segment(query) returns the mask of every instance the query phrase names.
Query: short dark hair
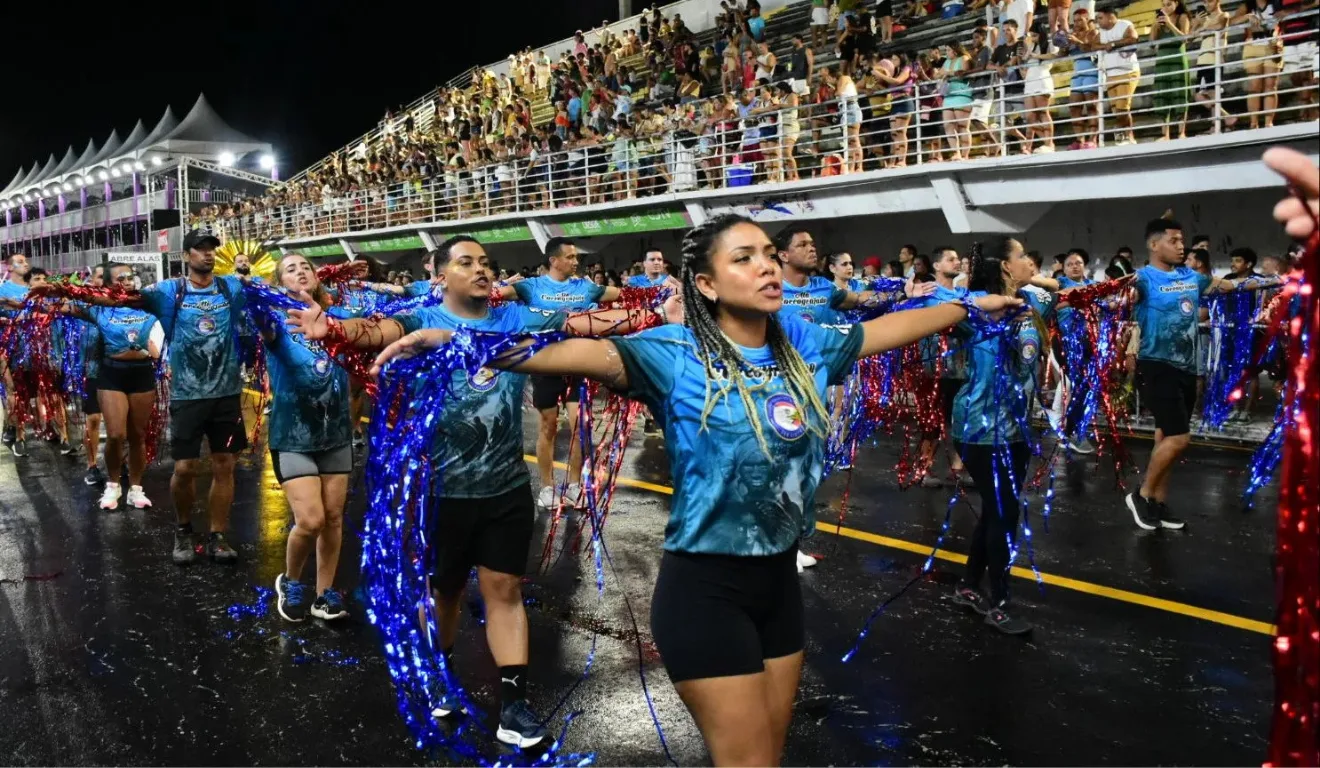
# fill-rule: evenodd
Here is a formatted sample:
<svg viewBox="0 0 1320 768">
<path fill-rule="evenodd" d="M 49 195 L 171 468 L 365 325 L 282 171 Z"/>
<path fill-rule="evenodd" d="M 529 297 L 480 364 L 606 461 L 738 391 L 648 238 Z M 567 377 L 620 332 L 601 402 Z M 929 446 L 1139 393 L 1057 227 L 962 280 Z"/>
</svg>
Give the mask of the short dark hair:
<svg viewBox="0 0 1320 768">
<path fill-rule="evenodd" d="M 1116 255 L 1121 255 L 1126 254 L 1130 257 L 1134 252 L 1132 248 L 1128 246 L 1124 245 L 1119 247 L 1116 251 Z"/>
<path fill-rule="evenodd" d="M 1240 247 L 1232 250 L 1229 254 L 1230 259 L 1235 258 L 1240 258 L 1254 268 L 1258 262 L 1258 257 L 1255 251 L 1248 247 Z"/>
<path fill-rule="evenodd" d="M 1027 252 L 1027 256 L 1033 263 L 1038 271 L 1042 266 L 1043 262 L 1043 258 L 1038 250 L 1032 250 Z"/>
<path fill-rule="evenodd" d="M 1202 248 L 1191 249 L 1188 255 L 1196 257 L 1199 262 L 1205 267 L 1207 272 L 1212 271 L 1212 265 L 1210 252 L 1206 249 Z"/>
<path fill-rule="evenodd" d="M 1209 235 L 1201 234 L 1197 234 L 1192 237 L 1190 242 L 1194 243 L 1202 241 L 1208 241 L 1211 239 Z"/>
<path fill-rule="evenodd" d="M 1089 254 L 1084 248 L 1076 247 L 1068 250 L 1064 258 L 1065 263 L 1068 256 L 1077 255 L 1081 257 L 1084 264 L 1089 264 Z"/>
<path fill-rule="evenodd" d="M 29 283 L 34 276 L 49 276 L 49 273 L 44 268 L 38 267 L 32 267 L 26 277 L 26 278 Z"/>
<path fill-rule="evenodd" d="M 905 244 L 900 247 L 900 251 L 906 249 L 915 257 L 918 253 L 918 249 L 914 244 Z"/>
<path fill-rule="evenodd" d="M 1157 235 L 1162 236 L 1169 231 L 1183 231 L 1182 225 L 1176 221 L 1170 218 L 1158 218 L 1149 221 L 1146 225 L 1145 230 L 1145 239 L 1149 239 Z"/>
<path fill-rule="evenodd" d="M 1008 19 L 1003 22 L 1004 27 L 1011 26 L 1015 29 L 1019 28 L 1018 22 L 1013 19 Z"/>
<path fill-rule="evenodd" d="M 576 245 L 572 239 L 563 237 L 553 237 L 547 243 L 545 247 L 545 255 L 547 259 L 553 258 L 560 255 L 562 250 L 566 247 Z"/>
<path fill-rule="evenodd" d="M 7 264 L 12 265 L 13 259 L 17 256 L 24 256 L 26 255 L 20 252 L 15 252 L 7 255 L 5 260 Z"/>
<path fill-rule="evenodd" d="M 439 244 L 435 250 L 428 253 L 427 260 L 432 266 L 433 272 L 437 272 L 451 261 L 453 247 L 461 243 L 468 242 L 474 243 L 480 246 L 481 244 L 478 240 L 470 236 L 461 234 L 452 236 Z"/>
<path fill-rule="evenodd" d="M 811 234 L 808 229 L 799 225 L 790 225 L 779 232 L 774 239 L 774 244 L 777 251 L 782 252 L 787 251 L 796 235 L 801 234 Z"/>
<path fill-rule="evenodd" d="M 932 249 L 932 261 L 939 261 L 947 251 L 954 251 L 956 256 L 957 252 L 956 249 L 948 245 L 940 245 Z"/>
</svg>

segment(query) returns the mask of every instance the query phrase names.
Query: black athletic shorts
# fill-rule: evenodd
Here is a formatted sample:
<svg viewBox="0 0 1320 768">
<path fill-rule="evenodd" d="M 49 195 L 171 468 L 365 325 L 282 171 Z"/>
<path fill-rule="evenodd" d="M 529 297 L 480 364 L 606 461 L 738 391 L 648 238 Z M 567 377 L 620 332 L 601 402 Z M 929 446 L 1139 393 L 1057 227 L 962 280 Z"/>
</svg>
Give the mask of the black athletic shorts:
<svg viewBox="0 0 1320 768">
<path fill-rule="evenodd" d="M 432 588 L 446 595 L 453 595 L 462 589 L 472 568 L 479 566 L 501 573 L 522 576 L 525 571 L 534 530 L 536 511 L 529 482 L 496 497 L 474 498 L 442 498 L 437 500 L 428 527 L 429 538 L 436 555 L 432 576 Z"/>
<path fill-rule="evenodd" d="M 176 461 L 200 458 L 202 438 L 208 441 L 211 453 L 239 453 L 248 446 L 246 430 L 241 413 L 240 395 L 232 395 L 225 397 L 194 400 L 172 401 L 169 406 L 172 456 Z"/>
<path fill-rule="evenodd" d="M 1196 398 L 1196 377 L 1194 373 L 1188 372 L 1161 361 L 1138 359 L 1137 364 L 1136 379 L 1142 402 L 1153 413 L 1156 428 L 1162 431 L 1165 438 L 1189 434 L 1191 416 Z"/>
<path fill-rule="evenodd" d="M 109 391 L 121 392 L 125 394 L 136 394 L 154 391 L 156 386 L 154 364 L 150 359 L 136 360 L 117 360 L 110 358 L 104 358 L 101 363 L 98 388 Z"/>
<path fill-rule="evenodd" d="M 533 405 L 539 411 L 557 407 L 561 402 L 568 403 L 578 403 L 580 394 L 580 379 L 570 379 L 558 376 L 538 376 L 531 376 L 533 395 Z"/>
<path fill-rule="evenodd" d="M 95 378 L 86 378 L 84 382 L 84 394 L 81 405 L 84 416 L 97 415 L 101 414 L 98 393 L 98 380 Z"/>
<path fill-rule="evenodd" d="M 278 483 L 282 485 L 291 480 L 307 477 L 319 477 L 323 475 L 345 475 L 352 474 L 354 453 L 351 444 L 346 444 L 337 447 L 318 451 L 296 452 L 270 449 L 271 467 Z"/>
<path fill-rule="evenodd" d="M 804 649 L 805 639 L 803 605 L 796 565 L 797 545 L 784 552 L 769 556 L 739 556 L 679 553 L 667 551 L 663 554 L 651 606 L 652 635 L 672 682 L 759 673 L 764 670 L 763 660 L 785 657 Z"/>
</svg>

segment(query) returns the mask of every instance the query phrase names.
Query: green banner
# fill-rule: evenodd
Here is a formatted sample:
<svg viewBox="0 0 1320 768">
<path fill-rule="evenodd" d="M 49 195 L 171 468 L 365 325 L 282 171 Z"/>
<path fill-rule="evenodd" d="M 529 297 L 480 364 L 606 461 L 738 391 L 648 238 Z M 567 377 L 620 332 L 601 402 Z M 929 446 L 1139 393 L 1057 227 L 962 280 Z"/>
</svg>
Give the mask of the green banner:
<svg viewBox="0 0 1320 768">
<path fill-rule="evenodd" d="M 357 252 L 370 253 L 396 251 L 425 248 L 420 236 L 414 235 L 404 235 L 388 238 L 353 243 L 352 246 Z"/>
<path fill-rule="evenodd" d="M 326 243 L 328 244 L 314 245 L 289 249 L 300 253 L 309 258 L 318 257 L 339 256 L 346 255 L 340 243 Z M 277 249 L 281 255 L 285 252 L 284 248 Z"/>
<path fill-rule="evenodd" d="M 490 244 L 525 241 L 530 241 L 534 238 L 528 226 L 524 224 L 513 225 L 474 230 L 456 232 L 451 234 L 463 234 L 474 238 L 484 244 Z M 444 238 L 437 233 L 437 239 L 443 240 Z"/>
<path fill-rule="evenodd" d="M 633 215 L 553 223 L 548 224 L 548 228 L 552 235 L 568 237 L 587 237 L 635 233 L 674 229 L 683 229 L 691 227 L 691 221 L 685 211 L 651 211 Z"/>
</svg>

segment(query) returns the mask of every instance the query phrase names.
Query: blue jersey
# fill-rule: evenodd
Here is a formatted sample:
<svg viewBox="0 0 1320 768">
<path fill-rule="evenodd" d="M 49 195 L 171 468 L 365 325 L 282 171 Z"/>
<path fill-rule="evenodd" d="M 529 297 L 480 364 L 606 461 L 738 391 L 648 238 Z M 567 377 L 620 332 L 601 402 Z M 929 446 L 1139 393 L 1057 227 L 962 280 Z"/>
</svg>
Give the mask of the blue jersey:
<svg viewBox="0 0 1320 768">
<path fill-rule="evenodd" d="M 8 358 L 8 365 L 15 368 L 27 368 L 30 362 L 26 341 L 16 334 L 11 337 L 10 349 L 3 351 Z M 22 303 L 26 300 L 29 289 L 25 284 L 16 283 L 10 280 L 4 280 L 0 285 L 0 299 L 6 299 Z M 12 319 L 18 317 L 19 311 L 5 306 L 0 306 L 0 316 Z"/>
<path fill-rule="evenodd" d="M 82 341 L 81 357 L 84 369 L 84 379 L 88 382 L 93 382 L 99 377 L 100 365 L 104 347 L 101 332 L 97 326 L 85 323 L 81 339 Z"/>
<path fill-rule="evenodd" d="M 769 347 L 738 349 L 753 371 L 747 386 L 758 421 L 753 423 L 736 388 L 720 394 L 720 382 L 711 382 L 712 409 L 702 418 L 708 383 L 693 333 L 684 326 L 668 325 L 613 340 L 629 376 L 629 395 L 645 403 L 663 429 L 675 490 L 665 534 L 665 549 L 677 552 L 741 555 L 768 555 L 788 551 L 800 537 L 814 530 L 814 495 L 822 474 L 825 440 L 808 429 L 807 416 L 787 392 Z M 788 340 L 814 374 L 816 392 L 823 400 L 827 386 L 841 383 L 851 369 L 860 350 L 863 334 L 861 326 L 818 326 L 791 318 L 781 322 Z M 768 451 L 756 437 L 757 423 Z"/>
<path fill-rule="evenodd" d="M 92 305 L 87 305 L 80 307 L 104 340 L 104 355 L 110 357 L 131 351 L 147 351 L 151 331 L 157 320 L 156 316 L 142 309 L 123 307 L 107 307 Z"/>
<path fill-rule="evenodd" d="M 267 368 L 271 392 L 268 440 L 270 448 L 279 451 L 308 453 L 339 448 L 350 443 L 350 390 L 348 373 L 333 361 L 320 344 L 310 342 L 302 335 L 289 333 L 282 324 L 275 324 L 270 337 L 262 336 L 267 350 Z"/>
<path fill-rule="evenodd" d="M 530 482 L 523 455 L 522 399 L 527 375 L 483 367 L 474 377 L 461 370 L 454 372 L 448 399 L 432 443 L 431 464 L 442 495 L 449 498 L 486 498 L 500 495 Z M 407 333 L 423 328 L 456 329 L 460 328 L 507 333 L 521 333 L 563 329 L 566 317 L 564 313 L 532 309 L 514 304 L 504 304 L 490 309 L 486 317 L 476 320 L 456 316 L 441 304 L 394 316 Z"/>
<path fill-rule="evenodd" d="M 234 319 L 246 302 L 241 280 L 231 276 L 217 276 L 207 289 L 197 289 L 186 277 L 162 281 L 143 290 L 144 307 L 161 321 L 168 342 L 171 377 L 171 399 L 178 401 L 207 399 L 239 395 L 241 385 Z M 183 299 L 180 307 L 178 300 L 181 286 Z"/>
<path fill-rule="evenodd" d="M 627 285 L 631 287 L 650 288 L 658 287 L 664 285 L 668 279 L 668 275 L 662 274 L 656 278 L 652 279 L 643 274 L 630 276 L 627 281 Z"/>
<path fill-rule="evenodd" d="M 424 296 L 433 292 L 438 296 L 442 293 L 438 284 L 433 285 L 430 280 L 416 280 L 404 287 L 404 296 L 416 298 L 414 297 Z"/>
<path fill-rule="evenodd" d="M 1057 312 L 1057 323 L 1061 333 L 1070 334 L 1080 332 L 1081 326 L 1077 321 L 1081 320 L 1076 310 L 1070 307 L 1060 307 Z M 1059 278 L 1060 290 L 1081 287 L 1093 284 L 1093 280 L 1086 278 L 1080 281 L 1075 281 L 1065 276 Z"/>
<path fill-rule="evenodd" d="M 546 275 L 524 279 L 513 284 L 513 288 L 519 301 L 533 308 L 547 310 L 579 311 L 587 309 L 598 302 L 606 289 L 583 277 L 572 277 L 565 281 L 557 281 Z"/>
<path fill-rule="evenodd" d="M 1146 266 L 1136 271 L 1135 284 L 1138 296 L 1135 311 L 1135 318 L 1140 330 L 1139 359 L 1163 362 L 1185 371 L 1195 374 L 1197 370 L 1196 345 L 1199 299 L 1211 286 L 1212 278 L 1184 266 L 1178 266 L 1166 272 L 1151 266 Z"/>
<path fill-rule="evenodd" d="M 967 354 L 964 343 L 964 339 L 955 333 L 937 333 L 923 339 L 919 342 L 922 360 L 929 374 L 934 375 L 937 369 L 937 359 L 942 359 L 941 378 L 962 380 L 967 378 Z M 935 292 L 929 295 L 933 297 L 927 304 L 952 302 L 959 300 L 968 293 L 967 288 L 959 287 L 949 289 L 937 285 Z"/>
<path fill-rule="evenodd" d="M 957 442 L 982 445 L 1003 444 L 1025 440 L 1021 430 L 1029 415 L 1043 343 L 1038 316 L 1049 316 L 1056 297 L 1023 291 L 1022 296 L 1034 311 L 1021 317 L 1007 337 L 978 333 L 967 323 L 960 324 L 958 331 L 965 339 L 964 346 L 968 350 L 967 379 L 957 394 L 952 415 L 953 439 Z M 973 298 L 987 295 L 979 291 L 967 294 Z M 1001 360 L 1001 351 L 1007 358 Z"/>
<path fill-rule="evenodd" d="M 859 293 L 865 290 L 861 280 L 854 278 L 850 278 L 848 281 L 848 290 Z"/>
<path fill-rule="evenodd" d="M 783 306 L 779 313 L 779 318 L 793 317 L 815 324 L 830 324 L 838 322 L 841 318 L 838 310 L 847 295 L 846 291 L 838 288 L 829 280 L 820 276 L 811 276 L 805 286 L 800 287 L 792 285 L 786 281 L 782 282 L 783 298 Z"/>
</svg>

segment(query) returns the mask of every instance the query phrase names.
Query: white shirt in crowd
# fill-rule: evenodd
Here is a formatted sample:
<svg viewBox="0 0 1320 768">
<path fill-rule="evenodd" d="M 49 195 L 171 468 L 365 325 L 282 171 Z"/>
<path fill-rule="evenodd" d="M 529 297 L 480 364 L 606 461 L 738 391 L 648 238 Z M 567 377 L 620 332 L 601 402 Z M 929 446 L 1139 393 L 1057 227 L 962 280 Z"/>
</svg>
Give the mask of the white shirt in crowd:
<svg viewBox="0 0 1320 768">
<path fill-rule="evenodd" d="M 1000 24 L 1009 19 L 1013 20 L 1017 23 L 1019 36 L 1024 38 L 1029 30 L 1027 26 L 1027 16 L 1033 11 L 1034 5 L 1032 0 L 1006 0 L 1000 8 Z"/>
<path fill-rule="evenodd" d="M 1136 50 L 1131 49 L 1116 51 L 1106 51 L 1101 53 L 1100 60 L 1100 65 L 1109 77 L 1126 75 L 1139 72 L 1140 68 Z M 1131 21 L 1119 18 L 1111 29 L 1099 28 L 1099 39 L 1102 44 L 1117 44 L 1122 41 L 1132 27 Z"/>
</svg>

